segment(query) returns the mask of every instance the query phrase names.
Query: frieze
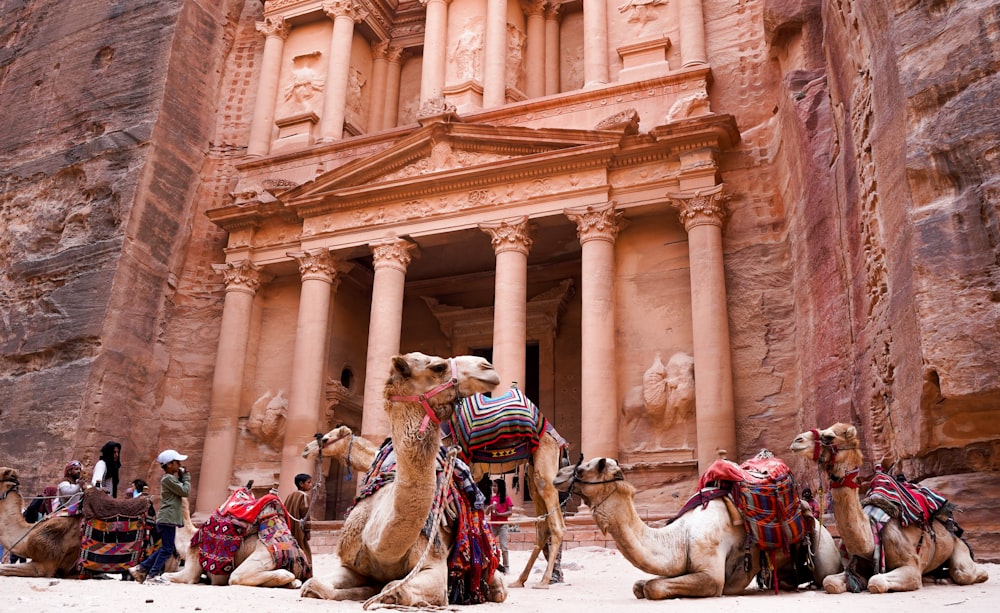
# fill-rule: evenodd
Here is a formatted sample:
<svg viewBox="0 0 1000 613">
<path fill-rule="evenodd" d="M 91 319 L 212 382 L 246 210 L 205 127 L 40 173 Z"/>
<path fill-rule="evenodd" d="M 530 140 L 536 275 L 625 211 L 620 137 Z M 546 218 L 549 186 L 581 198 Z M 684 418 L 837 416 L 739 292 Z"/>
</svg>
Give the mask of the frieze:
<svg viewBox="0 0 1000 613">
<path fill-rule="evenodd" d="M 507 155 L 449 150 L 445 156 L 430 156 L 416 161 L 393 172 L 373 179 L 372 183 L 381 183 L 459 168 L 465 168 L 476 165 L 500 162 L 510 159 L 515 156 Z"/>
</svg>

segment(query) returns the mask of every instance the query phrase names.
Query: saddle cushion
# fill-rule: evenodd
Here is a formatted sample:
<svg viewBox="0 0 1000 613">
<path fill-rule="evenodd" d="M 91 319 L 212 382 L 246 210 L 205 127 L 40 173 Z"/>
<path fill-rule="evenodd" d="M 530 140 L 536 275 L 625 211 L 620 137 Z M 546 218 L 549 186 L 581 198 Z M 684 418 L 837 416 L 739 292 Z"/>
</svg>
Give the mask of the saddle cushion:
<svg viewBox="0 0 1000 613">
<path fill-rule="evenodd" d="M 101 490 L 94 488 L 85 493 L 82 507 L 81 536 L 81 548 L 78 563 L 82 569 L 97 572 L 117 572 L 124 571 L 138 563 L 143 557 L 148 543 L 151 502 L 148 496 L 134 499 L 116 500 Z"/>
<path fill-rule="evenodd" d="M 250 524 L 235 517 L 221 515 L 217 510 L 195 534 L 191 541 L 191 547 L 196 549 L 199 553 L 199 563 L 206 574 L 215 575 L 228 575 L 235 569 L 235 556 L 244 539 Z"/>
<path fill-rule="evenodd" d="M 865 506 L 876 506 L 893 517 L 898 517 L 903 526 L 914 524 L 925 526 L 929 524 L 933 516 L 949 505 L 948 500 L 939 493 L 929 488 L 906 482 L 898 481 L 882 471 L 877 470 L 872 481 L 866 497 L 861 503 Z"/>
<path fill-rule="evenodd" d="M 531 400 L 527 398 L 521 390 L 514 388 L 495 398 L 479 394 L 461 400 L 457 405 L 451 421 L 441 424 L 445 435 L 450 436 L 461 449 L 465 463 L 493 463 L 527 459 L 537 449 L 541 437 L 549 427 L 548 422 Z"/>
</svg>

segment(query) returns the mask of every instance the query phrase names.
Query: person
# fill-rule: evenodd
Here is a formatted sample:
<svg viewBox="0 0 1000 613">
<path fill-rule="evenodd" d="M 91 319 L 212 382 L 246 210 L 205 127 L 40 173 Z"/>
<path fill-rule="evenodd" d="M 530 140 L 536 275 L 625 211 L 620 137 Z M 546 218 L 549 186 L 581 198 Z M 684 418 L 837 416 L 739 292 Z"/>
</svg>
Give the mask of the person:
<svg viewBox="0 0 1000 613">
<path fill-rule="evenodd" d="M 84 481 L 82 477 L 82 465 L 78 460 L 73 460 L 66 465 L 64 469 L 64 480 L 57 485 L 58 500 L 59 508 L 67 509 L 70 514 L 73 514 L 79 507 L 82 501 L 82 493 Z"/>
<path fill-rule="evenodd" d="M 814 497 L 811 488 L 803 488 L 801 497 L 808 505 L 812 513 L 813 517 L 818 518 L 820 517 L 818 502 Z"/>
<path fill-rule="evenodd" d="M 126 498 L 136 498 L 143 494 L 148 486 L 147 482 L 140 478 L 132 480 L 130 487 L 126 491 Z"/>
<path fill-rule="evenodd" d="M 512 515 L 513 504 L 507 493 L 505 479 L 499 478 L 493 481 L 493 493 L 490 506 L 490 522 L 492 530 L 497 539 L 502 555 L 502 565 L 497 569 L 506 574 L 509 567 L 508 534 L 508 518 Z"/>
<path fill-rule="evenodd" d="M 291 519 L 291 532 L 310 565 L 312 565 L 312 556 L 309 542 L 311 535 L 311 521 L 309 515 L 310 500 L 309 494 L 314 482 L 311 476 L 304 473 L 295 475 L 294 482 L 297 490 L 290 493 L 284 501 L 284 505 Z"/>
<path fill-rule="evenodd" d="M 171 449 L 166 449 L 156 457 L 165 473 L 161 481 L 161 505 L 156 517 L 156 528 L 161 538 L 161 546 L 151 555 L 136 566 L 129 568 L 128 572 L 134 580 L 140 583 L 168 583 L 160 576 L 166 563 L 175 553 L 175 537 L 177 527 L 183 526 L 182 499 L 189 496 L 191 483 L 190 473 L 181 463 L 189 457 Z"/>
<path fill-rule="evenodd" d="M 101 458 L 96 464 L 93 473 L 91 482 L 94 487 L 98 487 L 113 497 L 117 498 L 117 493 L 119 481 L 119 470 L 121 465 L 120 458 L 121 444 L 114 441 L 108 441 L 101 449 Z"/>
</svg>

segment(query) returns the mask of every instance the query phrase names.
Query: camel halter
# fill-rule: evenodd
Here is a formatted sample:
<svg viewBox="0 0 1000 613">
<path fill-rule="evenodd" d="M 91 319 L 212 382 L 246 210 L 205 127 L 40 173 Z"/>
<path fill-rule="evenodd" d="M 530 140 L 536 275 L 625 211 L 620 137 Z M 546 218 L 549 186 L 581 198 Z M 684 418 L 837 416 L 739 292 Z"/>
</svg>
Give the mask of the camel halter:
<svg viewBox="0 0 1000 613">
<path fill-rule="evenodd" d="M 857 468 L 848 472 L 842 477 L 837 477 L 831 473 L 831 464 L 841 450 L 850 450 L 857 449 L 857 446 L 844 448 L 838 448 L 838 446 L 832 443 L 824 443 L 817 429 L 811 429 L 814 440 L 813 460 L 822 465 L 826 472 L 831 488 L 840 488 L 845 487 L 853 489 L 859 489 L 857 478 L 861 470 Z M 830 450 L 830 456 L 828 461 L 820 463 L 821 454 L 824 448 Z"/>
<path fill-rule="evenodd" d="M 328 446 L 336 443 L 348 437 L 351 437 L 348 446 L 347 454 L 345 459 L 346 469 L 345 481 L 350 481 L 353 477 L 350 462 L 350 458 L 353 446 L 354 437 L 353 432 L 348 432 L 348 433 L 327 441 L 323 442 L 322 435 L 316 434 L 319 450 L 320 451 L 318 455 L 321 460 L 322 456 L 322 449 Z"/>
<path fill-rule="evenodd" d="M 425 415 L 423 419 L 419 431 L 422 435 L 432 420 L 437 427 L 441 422 L 427 400 L 446 390 L 457 386 L 458 382 L 457 371 L 454 358 L 448 358 L 451 371 L 451 378 L 447 381 L 436 386 L 430 390 L 422 394 L 405 396 L 390 396 L 389 401 L 406 402 L 419 402 L 425 411 Z"/>
<path fill-rule="evenodd" d="M 13 487 L 3 492 L 0 496 L 0 500 L 4 500 L 10 492 L 17 491 L 19 490 L 19 480 L 12 477 L 0 479 L 0 483 L 12 483 Z"/>
</svg>

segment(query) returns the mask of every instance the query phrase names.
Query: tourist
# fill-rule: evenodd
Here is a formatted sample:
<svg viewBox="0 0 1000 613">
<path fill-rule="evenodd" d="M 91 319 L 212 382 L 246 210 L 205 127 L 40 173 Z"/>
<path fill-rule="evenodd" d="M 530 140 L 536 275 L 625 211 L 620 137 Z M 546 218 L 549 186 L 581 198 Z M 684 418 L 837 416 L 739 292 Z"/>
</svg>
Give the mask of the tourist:
<svg viewBox="0 0 1000 613">
<path fill-rule="evenodd" d="M 311 521 L 309 516 L 310 506 L 310 491 L 313 486 L 313 479 L 309 474 L 301 473 L 295 476 L 294 482 L 297 489 L 289 494 L 284 501 L 284 505 L 291 519 L 291 532 L 302 551 L 307 561 L 312 565 L 312 556 L 309 542 L 311 534 Z"/>
<path fill-rule="evenodd" d="M 148 485 L 145 480 L 138 478 L 132 481 L 130 486 L 125 493 L 127 498 L 135 498 L 147 492 Z"/>
<path fill-rule="evenodd" d="M 814 518 L 819 518 L 820 516 L 818 502 L 814 497 L 811 488 L 803 488 L 801 497 L 803 501 L 805 501 L 809 508 Z"/>
<path fill-rule="evenodd" d="M 74 514 L 79 508 L 82 501 L 82 495 L 84 481 L 82 477 L 82 465 L 78 460 L 73 460 L 66 465 L 64 469 L 64 480 L 59 483 L 57 487 L 59 509 L 67 509 L 70 514 Z"/>
<path fill-rule="evenodd" d="M 161 505 L 156 517 L 156 526 L 161 538 L 161 546 L 150 556 L 138 565 L 130 568 L 128 572 L 138 583 L 169 583 L 160 576 L 166 563 L 175 553 L 175 537 L 177 527 L 183 526 L 182 499 L 190 494 L 191 476 L 187 469 L 180 463 L 188 458 L 175 450 L 169 449 L 159 453 L 157 459 L 165 473 L 161 481 Z"/>
<path fill-rule="evenodd" d="M 119 480 L 119 471 L 121 464 L 120 460 L 121 444 L 114 441 L 108 441 L 101 449 L 101 456 L 94 469 L 91 482 L 94 487 L 98 487 L 116 499 Z"/>
<path fill-rule="evenodd" d="M 490 522 L 492 530 L 497 539 L 502 555 L 502 565 L 497 569 L 506 574 L 509 567 L 508 534 L 508 520 L 513 510 L 513 504 L 507 493 L 505 480 L 500 478 L 493 481 L 493 494 L 489 508 L 490 512 Z"/>
</svg>

